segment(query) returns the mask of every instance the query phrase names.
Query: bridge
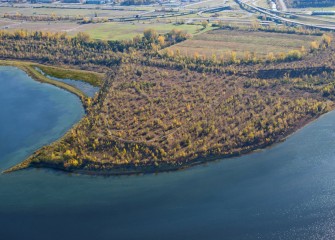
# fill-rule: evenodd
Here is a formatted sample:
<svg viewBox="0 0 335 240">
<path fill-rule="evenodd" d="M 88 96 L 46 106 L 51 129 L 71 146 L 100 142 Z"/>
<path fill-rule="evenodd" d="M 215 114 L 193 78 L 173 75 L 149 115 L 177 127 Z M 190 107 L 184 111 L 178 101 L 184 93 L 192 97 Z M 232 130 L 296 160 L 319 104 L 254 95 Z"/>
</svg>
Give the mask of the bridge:
<svg viewBox="0 0 335 240">
<path fill-rule="evenodd" d="M 250 12 L 255 12 L 263 14 L 269 18 L 276 22 L 278 22 L 291 26 L 301 26 L 313 29 L 317 29 L 324 30 L 328 31 L 335 30 L 335 25 L 319 24 L 313 24 L 305 23 L 286 18 L 281 16 L 290 16 L 294 17 L 297 16 L 286 12 L 276 11 L 267 9 L 252 5 L 242 0 L 235 0 L 240 6 L 242 8 Z"/>
</svg>

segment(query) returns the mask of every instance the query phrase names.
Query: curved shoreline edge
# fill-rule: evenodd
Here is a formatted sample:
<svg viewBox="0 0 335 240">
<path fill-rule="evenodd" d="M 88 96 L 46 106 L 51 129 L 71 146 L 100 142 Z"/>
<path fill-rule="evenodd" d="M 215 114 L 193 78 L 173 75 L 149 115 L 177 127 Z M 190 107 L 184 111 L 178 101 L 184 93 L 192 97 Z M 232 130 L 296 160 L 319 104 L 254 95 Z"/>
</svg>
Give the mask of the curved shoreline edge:
<svg viewBox="0 0 335 240">
<path fill-rule="evenodd" d="M 39 72 L 33 67 L 35 67 L 44 66 L 42 65 L 37 63 L 21 61 L 0 60 L 0 66 L 9 66 L 16 67 L 22 70 L 27 73 L 30 77 L 37 81 L 44 83 L 47 83 L 55 86 L 68 91 L 74 94 L 79 97 L 83 104 L 85 103 L 86 95 L 78 89 L 65 83 L 48 78 Z"/>
<path fill-rule="evenodd" d="M 4 60 L 0 60 L 0 66 L 6 66 L 15 67 L 23 71 L 30 77 L 34 80 L 39 82 L 44 83 L 50 84 L 59 88 L 67 91 L 77 96 L 80 100 L 83 106 L 86 112 L 86 101 L 88 97 L 82 92 L 78 89 L 65 83 L 58 81 L 50 79 L 35 69 L 35 67 L 46 66 L 36 63 L 32 62 L 18 61 Z M 30 163 L 31 158 L 33 157 L 34 153 L 40 150 L 40 148 L 24 160 L 21 162 L 3 171 L 2 173 L 8 173 L 28 168 Z M 61 137 L 57 140 L 48 144 L 43 146 L 54 144 L 64 138 L 68 133 L 72 129 L 82 121 L 81 119 L 76 123 Z"/>
<path fill-rule="evenodd" d="M 123 165 L 115 166 L 115 168 L 107 170 L 72 169 L 66 168 L 62 165 L 41 163 L 39 164 L 32 164 L 31 161 L 36 152 L 40 151 L 40 149 L 36 150 L 35 152 L 20 163 L 2 172 L 4 173 L 8 173 L 19 170 L 29 168 L 46 168 L 63 171 L 69 173 L 74 173 L 90 175 L 102 175 L 106 176 L 121 175 L 143 174 L 165 172 L 175 171 L 214 161 L 237 157 L 244 155 L 253 153 L 259 150 L 274 146 L 276 144 L 284 141 L 291 135 L 313 121 L 317 120 L 321 116 L 333 110 L 334 105 L 330 110 L 322 114 L 316 115 L 312 117 L 304 119 L 296 123 L 296 125 L 284 133 L 277 136 L 277 138 L 272 141 L 252 146 L 243 147 L 238 149 L 232 149 L 231 153 L 224 155 L 210 155 L 198 157 L 184 162 L 177 165 L 167 164 L 162 163 L 158 166 L 152 165 L 141 165 L 137 166 L 129 165 Z M 51 84 L 66 90 L 78 96 L 81 100 L 85 109 L 86 96 L 79 90 L 62 82 L 60 82 L 48 78 L 34 68 L 42 65 L 32 62 L 10 61 L 6 61 L 0 60 L 0 65 L 17 67 L 25 72 L 35 80 L 42 82 Z M 81 123 L 82 119 L 75 124 L 59 139 L 49 144 L 44 145 L 44 146 L 56 144 L 68 135 L 71 130 Z"/>
<path fill-rule="evenodd" d="M 334 110 L 333 108 L 327 112 L 309 119 L 307 119 L 298 123 L 297 126 L 282 134 L 278 136 L 276 140 L 268 143 L 233 151 L 231 154 L 223 155 L 211 155 L 203 157 L 199 157 L 188 162 L 183 163 L 177 166 L 167 164 L 158 166 L 152 165 L 132 167 L 133 166 L 122 166 L 118 167 L 113 170 L 103 170 L 99 171 L 82 169 L 66 169 L 62 166 L 55 165 L 49 164 L 37 164 L 31 165 L 31 159 L 33 155 L 30 156 L 22 162 L 2 172 L 5 173 L 10 173 L 16 171 L 32 168 L 39 168 L 48 169 L 65 173 L 81 174 L 85 175 L 98 176 L 111 176 L 134 175 L 152 174 L 168 172 L 172 172 L 176 171 L 183 170 L 193 167 L 216 161 L 225 160 L 242 156 L 255 153 L 259 151 L 273 147 L 277 144 L 284 142 L 288 138 L 296 133 L 308 125 L 317 120 L 322 116 L 326 115 Z M 56 141 L 50 144 L 54 144 L 63 139 L 67 135 L 69 131 L 82 121 L 81 120 L 73 126 L 65 135 Z"/>
</svg>

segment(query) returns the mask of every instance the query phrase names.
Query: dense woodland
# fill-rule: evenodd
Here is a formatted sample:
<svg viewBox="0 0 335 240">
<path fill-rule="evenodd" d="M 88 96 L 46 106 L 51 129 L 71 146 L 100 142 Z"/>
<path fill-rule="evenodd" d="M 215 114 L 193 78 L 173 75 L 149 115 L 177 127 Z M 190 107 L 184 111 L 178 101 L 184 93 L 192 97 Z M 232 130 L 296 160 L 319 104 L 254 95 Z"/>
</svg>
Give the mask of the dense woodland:
<svg viewBox="0 0 335 240">
<path fill-rule="evenodd" d="M 93 65 L 98 65 L 111 66 L 119 63 L 122 58 L 121 52 L 130 47 L 129 44 L 117 42 L 109 42 L 89 41 L 89 37 L 85 34 L 79 34 L 73 38 L 69 38 L 64 34 L 40 32 L 33 32 L 19 31 L 12 33 L 1 31 L 0 34 L 0 44 L 1 58 L 5 59 L 8 58 L 15 59 L 32 60 L 45 63 L 56 64 L 82 65 L 86 66 Z"/>
<path fill-rule="evenodd" d="M 72 169 L 79 168 L 85 170 L 112 170 L 116 169 L 133 170 L 144 168 L 171 168 L 187 164 L 200 157 L 225 155 L 230 156 L 272 143 L 301 124 L 327 111 L 332 107 L 332 103 L 322 98 L 322 94 L 318 91 L 306 91 L 299 83 L 303 79 L 297 79 L 292 82 L 286 79 L 268 80 L 244 77 L 212 74 L 203 74 L 186 70 L 165 70 L 161 68 L 125 64 L 114 73 L 100 100 L 89 109 L 87 117 L 59 143 L 45 148 L 34 157 L 32 164 L 53 164 L 57 167 Z"/>
<path fill-rule="evenodd" d="M 21 30 L 16 32 L 0 31 L 0 57 L 3 59 L 17 59 L 39 61 L 37 62 L 53 64 L 78 65 L 82 67 L 110 67 L 114 65 L 119 65 L 124 59 L 135 59 L 137 55 L 136 51 L 148 49 L 160 49 L 160 47 L 169 45 L 187 39 L 187 34 L 181 31 L 174 30 L 163 36 L 158 34 L 152 30 L 146 30 L 143 37 L 139 36 L 129 41 L 94 41 L 90 39 L 89 35 L 83 33 L 79 33 L 74 37 L 68 37 L 65 33 L 31 32 Z"/>
<path fill-rule="evenodd" d="M 86 110 L 87 114 L 66 136 L 57 142 L 38 151 L 21 166 L 47 166 L 72 171 L 82 171 L 106 173 L 142 172 L 175 169 L 212 158 L 236 155 L 269 145 L 281 139 L 304 124 L 333 108 L 335 92 L 334 72 L 335 54 L 332 38 L 329 34 L 320 37 L 320 41 L 309 49 L 299 58 L 268 61 L 244 61 L 221 64 L 217 59 L 193 59 L 174 54 L 166 55 L 160 49 L 187 38 L 185 33 L 173 31 L 165 35 L 160 35 L 148 29 L 143 36 L 128 42 L 114 42 L 92 41 L 84 35 L 79 35 L 74 38 L 43 33 L 35 33 L 23 35 L 0 32 L 1 45 L 0 52 L 2 58 L 28 59 L 48 63 L 75 65 L 84 68 L 95 66 L 103 67 L 107 75 L 100 92 L 94 99 L 89 99 Z"/>
</svg>

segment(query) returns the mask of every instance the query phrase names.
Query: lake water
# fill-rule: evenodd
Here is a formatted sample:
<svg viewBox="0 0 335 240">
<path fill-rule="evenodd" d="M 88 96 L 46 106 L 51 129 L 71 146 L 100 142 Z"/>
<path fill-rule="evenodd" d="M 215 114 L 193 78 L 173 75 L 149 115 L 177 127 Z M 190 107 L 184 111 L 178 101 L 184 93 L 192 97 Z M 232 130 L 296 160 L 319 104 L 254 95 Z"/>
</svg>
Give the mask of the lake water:
<svg viewBox="0 0 335 240">
<path fill-rule="evenodd" d="M 331 112 L 299 131 L 284 142 L 266 150 L 241 157 L 218 161 L 177 172 L 132 176 L 110 177 L 98 177 L 69 174 L 49 170 L 31 169 L 0 176 L 0 239 L 46 239 L 50 240 L 69 239 L 154 239 L 165 240 L 241 239 L 334 239 L 335 235 L 335 112 Z M 18 162 L 39 146 L 53 140 L 61 135 L 84 114 L 78 99 L 69 93 L 51 86 L 32 81 L 25 73 L 13 68 L 3 67 L 0 70 L 0 102 L 1 106 L 0 131 L 0 167 L 4 168 Z"/>
<path fill-rule="evenodd" d="M 86 82 L 77 80 L 67 79 L 55 78 L 57 77 L 50 76 L 44 73 L 40 68 L 36 67 L 35 68 L 36 70 L 45 76 L 53 80 L 62 82 L 74 87 L 78 89 L 87 96 L 90 97 L 94 97 L 94 95 L 101 89 L 98 87 L 96 87 Z"/>
</svg>

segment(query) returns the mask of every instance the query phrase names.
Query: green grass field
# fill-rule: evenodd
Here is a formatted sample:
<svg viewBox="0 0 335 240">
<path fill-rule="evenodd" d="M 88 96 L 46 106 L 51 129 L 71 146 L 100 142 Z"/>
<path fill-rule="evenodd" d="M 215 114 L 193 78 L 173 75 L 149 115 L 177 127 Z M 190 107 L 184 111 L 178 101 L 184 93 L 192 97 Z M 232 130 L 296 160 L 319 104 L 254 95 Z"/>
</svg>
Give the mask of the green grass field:
<svg viewBox="0 0 335 240">
<path fill-rule="evenodd" d="M 142 34 L 144 30 L 150 28 L 155 29 L 159 33 L 165 33 L 170 31 L 173 29 L 177 29 L 186 31 L 191 34 L 195 34 L 201 31 L 202 27 L 198 25 L 185 25 L 187 24 L 179 25 L 175 25 L 172 23 L 161 23 L 155 22 L 149 23 L 147 22 L 143 24 L 142 22 L 126 23 L 120 23 L 108 22 L 110 23 L 105 23 L 89 25 L 86 27 L 80 29 L 80 31 L 83 31 L 89 34 L 93 39 L 112 40 L 110 39 L 116 40 L 120 40 L 131 39 L 137 35 Z"/>
<path fill-rule="evenodd" d="M 23 29 L 30 31 L 66 32 L 69 36 L 73 36 L 80 32 L 85 32 L 89 34 L 92 39 L 111 40 L 124 40 L 133 38 L 137 35 L 142 34 L 145 29 L 151 28 L 160 33 L 165 33 L 170 31 L 173 29 L 177 29 L 185 31 L 193 35 L 204 32 L 198 21 L 198 25 L 189 25 L 185 24 L 181 25 L 175 25 L 176 18 L 170 18 L 168 19 L 162 19 L 149 21 L 129 22 L 109 22 L 105 23 L 83 24 L 79 24 L 75 22 L 63 21 L 49 22 L 37 21 L 39 22 L 20 21 L 4 19 L 0 19 L 0 28 L 10 31 L 14 31 Z M 207 31 L 213 29 L 209 27 L 205 30 Z M 176 19 L 180 21 L 181 17 Z"/>
</svg>

